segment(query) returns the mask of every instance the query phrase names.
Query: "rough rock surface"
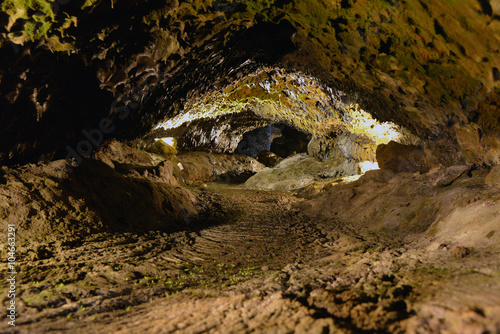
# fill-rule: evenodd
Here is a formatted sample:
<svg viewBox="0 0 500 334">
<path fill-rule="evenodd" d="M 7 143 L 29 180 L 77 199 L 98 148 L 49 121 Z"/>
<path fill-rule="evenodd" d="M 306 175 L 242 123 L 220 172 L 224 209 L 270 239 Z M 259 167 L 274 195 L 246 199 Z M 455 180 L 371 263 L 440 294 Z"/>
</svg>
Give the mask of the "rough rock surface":
<svg viewBox="0 0 500 334">
<path fill-rule="evenodd" d="M 109 165 L 110 167 L 115 168 L 116 166 L 125 165 L 150 166 L 154 164 L 154 156 L 144 151 L 119 142 L 115 140 L 112 140 L 105 143 L 94 155 L 95 159 L 99 160 Z"/>
<path fill-rule="evenodd" d="M 470 172 L 472 166 L 453 166 L 446 168 L 437 170 L 433 170 L 429 171 L 429 173 L 432 179 L 431 183 L 435 186 L 447 186 L 451 184 L 465 173 Z"/>
<path fill-rule="evenodd" d="M 160 130 L 155 132 L 157 136 L 175 137 L 178 143 L 178 148 L 183 151 L 189 151 L 193 150 L 202 151 L 207 151 L 215 153 L 234 153 L 243 138 L 245 133 L 262 127 L 268 125 L 269 121 L 262 118 L 256 115 L 251 111 L 239 113 L 237 121 L 233 115 L 224 115 L 217 117 L 205 119 L 194 120 L 176 128 L 164 131 Z"/>
<path fill-rule="evenodd" d="M 357 181 L 348 183 L 329 182 L 317 183 L 296 193 L 252 190 L 214 182 L 208 188 L 189 191 L 210 210 L 186 218 L 177 230 L 166 233 L 144 224 L 148 218 L 139 202 L 146 194 L 134 197 L 134 204 L 115 207 L 143 217 L 127 227 L 113 216 L 101 216 L 104 226 L 118 224 L 120 229 L 81 234 L 75 224 L 65 226 L 65 238 L 54 238 L 53 219 L 33 220 L 33 216 L 17 215 L 19 271 L 17 286 L 17 310 L 21 316 L 16 321 L 16 329 L 23 332 L 122 333 L 206 333 L 289 332 L 308 333 L 339 332 L 347 333 L 374 332 L 438 333 L 447 332 L 496 332 L 500 326 L 500 269 L 498 261 L 500 239 L 500 190 L 486 185 L 484 180 L 489 171 L 477 169 L 462 174 L 445 187 L 433 184 L 435 173 L 422 174 L 398 173 L 382 170 L 368 172 Z M 74 208 L 57 204 L 48 193 L 76 187 L 79 178 L 92 188 L 97 174 L 111 176 L 110 167 L 96 161 L 76 167 L 66 185 L 49 181 L 59 173 L 56 165 L 28 166 L 21 171 L 2 168 L 8 187 L 1 186 L 4 199 L 30 196 L 31 205 L 45 205 L 47 209 L 37 208 L 37 212 L 48 214 L 56 207 L 60 216 L 72 215 Z M 134 180 L 129 176 L 98 179 L 94 186 L 107 182 L 106 188 L 93 194 L 113 197 L 115 187 L 131 187 L 127 183 L 169 185 L 158 180 L 171 180 L 173 163 L 165 161 Z M 86 217 L 97 216 L 96 206 L 90 201 L 79 201 L 80 210 L 87 210 Z M 45 242 L 34 242 L 26 237 L 35 235 Z M 0 330 L 8 332 L 7 322 L 0 322 Z M 109 198 L 106 209 L 113 210 L 114 203 Z M 6 294 L 1 294 L 1 303 L 8 301 Z M 6 270 L 6 263 L 0 263 L 0 270 Z M 0 287 L 8 288 L 4 280 Z"/>
<path fill-rule="evenodd" d="M 331 158 L 345 157 L 347 159 L 352 159 L 358 161 L 368 161 L 375 162 L 376 143 L 363 136 L 358 136 L 351 133 L 345 133 L 337 136 L 324 138 L 312 138 L 307 147 L 308 153 L 311 156 L 324 160 Z"/>
<path fill-rule="evenodd" d="M 427 164 L 425 151 L 418 147 L 411 145 L 403 145 L 392 141 L 385 145 L 383 144 L 378 146 L 376 150 L 376 157 L 378 164 L 381 169 L 387 169 L 396 172 L 425 172 L 429 170 L 429 165 Z"/>
<path fill-rule="evenodd" d="M 489 174 L 487 176 L 485 180 L 486 184 L 487 184 L 493 187 L 500 188 L 500 166 L 494 166 L 491 170 Z"/>
<path fill-rule="evenodd" d="M 318 181 L 338 179 L 347 176 L 358 175 L 360 172 L 359 162 L 352 160 L 347 160 L 343 158 L 332 158 L 324 161 L 311 157 L 304 153 L 291 156 L 283 160 L 273 167 L 264 169 L 250 178 L 245 182 L 245 186 L 249 188 L 272 190 L 292 190 L 302 188 Z"/>
<path fill-rule="evenodd" d="M 326 3 L 318 0 L 261 2 L 245 0 L 233 5 L 209 0 L 158 2 L 113 1 L 113 7 L 104 2 L 86 2 L 84 6 L 65 5 L 52 6 L 44 0 L 35 3 L 7 0 L 2 5 L 0 96 L 1 119 L 0 158 L 4 164 L 65 157 L 65 147 L 86 138 L 82 131 L 96 129 L 104 117 L 110 118 L 115 128 L 108 136 L 134 137 L 144 135 L 159 122 L 184 113 L 184 105 L 195 106 L 203 96 L 224 97 L 224 89 L 234 93 L 225 103 L 247 104 L 260 88 L 252 79 L 238 89 L 231 85 L 261 68 L 279 64 L 287 73 L 274 92 L 259 97 L 290 108 L 290 114 L 296 114 L 296 110 L 311 111 L 310 118 L 316 122 L 325 114 L 323 99 L 336 99 L 337 103 L 357 103 L 380 121 L 391 121 L 406 128 L 423 140 L 441 163 L 449 165 L 465 162 L 490 165 L 498 163 L 500 154 L 498 108 L 499 60 L 498 56 L 500 23 L 490 1 L 465 0 L 461 1 L 333 1 Z M 303 84 L 305 91 L 288 89 L 287 84 L 298 71 L 310 74 L 332 89 L 331 93 Z M 305 127 L 312 125 L 300 116 L 295 120 Z M 318 92 L 318 99 L 307 99 Z"/>
<path fill-rule="evenodd" d="M 71 239 L 75 235 L 88 234 L 107 231 L 129 231 L 148 230 L 175 231 L 182 227 L 186 219 L 199 215 L 208 210 L 185 185 L 202 183 L 217 180 L 228 182 L 239 177 L 247 178 L 265 167 L 254 159 L 244 156 L 213 155 L 202 152 L 179 155 L 169 160 L 117 142 L 111 142 L 95 155 L 95 159 L 85 159 L 78 167 L 74 167 L 64 160 L 56 161 L 48 164 L 30 165 L 17 169 L 2 167 L 2 182 L 0 186 L 0 219 L 4 222 L 16 222 L 21 229 L 29 230 L 29 233 L 22 234 L 18 242 L 48 243 L 67 238 Z M 7 225 L 2 225 L 2 232 Z M 181 162 L 182 170 L 178 167 Z"/>
<path fill-rule="evenodd" d="M 125 177 L 100 161 L 86 160 L 69 175 L 66 161 L 58 161 L 42 166 L 28 166 L 20 170 L 16 170 L 4 168 L 6 182 L 0 186 L 1 197 L 0 212 L 2 222 L 15 223 L 20 230 L 30 231 L 27 233 L 20 233 L 17 242 L 21 244 L 31 244 L 32 247 L 66 239 L 70 240 L 75 236 L 106 231 L 135 231 L 141 229 L 155 229 L 170 231 L 178 229 L 183 217 L 183 211 L 187 216 L 198 213 L 195 196 L 188 190 L 175 184 L 154 181 L 136 177 Z M 2 224 L 2 232 L 7 226 Z"/>
<path fill-rule="evenodd" d="M 240 155 L 213 154 L 202 152 L 191 152 L 179 155 L 175 158 L 182 164 L 182 176 L 185 182 L 190 185 L 203 183 L 218 180 L 225 182 L 230 182 L 235 179 L 237 180 L 241 178 L 245 179 L 256 173 L 261 171 L 265 166 L 255 159 L 248 156 Z"/>
</svg>

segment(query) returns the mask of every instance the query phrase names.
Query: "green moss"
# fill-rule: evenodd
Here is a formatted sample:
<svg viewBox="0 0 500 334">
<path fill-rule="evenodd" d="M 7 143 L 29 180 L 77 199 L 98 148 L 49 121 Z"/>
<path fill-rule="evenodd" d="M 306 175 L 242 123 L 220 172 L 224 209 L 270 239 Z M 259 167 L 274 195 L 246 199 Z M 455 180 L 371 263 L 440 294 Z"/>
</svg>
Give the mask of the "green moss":
<svg viewBox="0 0 500 334">
<path fill-rule="evenodd" d="M 65 31 L 73 26 L 76 26 L 77 18 L 63 12 L 57 18 L 57 11 L 61 7 L 53 1 L 41 0 L 7 0 L 1 4 L 0 9 L 10 17 L 6 28 L 7 33 L 3 35 L 15 43 L 23 45 L 27 42 L 45 39 L 49 41 L 49 45 L 53 51 L 68 51 L 74 48 L 73 44 L 67 42 L 63 43 L 60 41 L 60 37 L 66 37 Z"/>
<path fill-rule="evenodd" d="M 81 9 L 89 8 L 89 7 L 91 8 L 96 6 L 97 3 L 98 5 L 99 0 L 84 0 L 86 1 L 82 4 Z"/>
<path fill-rule="evenodd" d="M 460 68 L 446 64 L 434 63 L 430 63 L 426 72 L 429 78 L 427 91 L 430 96 L 436 99 L 447 100 L 447 101 L 459 98 L 460 96 L 473 94 L 477 87 L 479 87 L 479 83 L 477 79 L 473 79 L 462 70 Z"/>
</svg>

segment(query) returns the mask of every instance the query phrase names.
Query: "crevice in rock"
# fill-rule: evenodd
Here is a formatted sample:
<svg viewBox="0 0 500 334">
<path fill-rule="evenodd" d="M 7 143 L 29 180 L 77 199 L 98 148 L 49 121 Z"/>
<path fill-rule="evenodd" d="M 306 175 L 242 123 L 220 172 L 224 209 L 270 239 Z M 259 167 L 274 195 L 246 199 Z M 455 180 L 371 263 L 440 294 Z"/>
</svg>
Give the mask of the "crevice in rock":
<svg viewBox="0 0 500 334">
<path fill-rule="evenodd" d="M 479 3 L 481 7 L 482 11 L 482 13 L 486 15 L 491 16 L 493 15 L 493 10 L 489 0 L 478 0 Z"/>
</svg>

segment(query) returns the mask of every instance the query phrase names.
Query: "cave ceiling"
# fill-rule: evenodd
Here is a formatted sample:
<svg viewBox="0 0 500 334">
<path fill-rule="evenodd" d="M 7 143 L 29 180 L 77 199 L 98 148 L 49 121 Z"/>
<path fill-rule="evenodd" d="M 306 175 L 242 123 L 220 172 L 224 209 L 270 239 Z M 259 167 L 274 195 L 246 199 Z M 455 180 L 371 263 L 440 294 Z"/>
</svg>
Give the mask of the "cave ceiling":
<svg viewBox="0 0 500 334">
<path fill-rule="evenodd" d="M 375 141 L 401 140 L 424 146 L 439 164 L 463 163 L 490 164 L 500 163 L 500 112 L 498 104 L 500 76 L 500 3 L 486 0 L 389 0 L 295 1 L 279 0 L 257 1 L 149 1 L 7 0 L 1 4 L 0 93 L 0 162 L 7 164 L 62 158 L 70 147 L 86 136 L 81 132 L 98 128 L 103 118 L 108 118 L 114 127 L 106 136 L 127 139 L 140 138 L 162 128 L 180 125 L 181 121 L 234 115 L 236 124 L 240 113 L 250 111 L 270 122 L 284 122 L 317 136 L 338 132 L 362 133 Z M 387 132 L 384 139 L 377 139 L 370 129 Z"/>
</svg>

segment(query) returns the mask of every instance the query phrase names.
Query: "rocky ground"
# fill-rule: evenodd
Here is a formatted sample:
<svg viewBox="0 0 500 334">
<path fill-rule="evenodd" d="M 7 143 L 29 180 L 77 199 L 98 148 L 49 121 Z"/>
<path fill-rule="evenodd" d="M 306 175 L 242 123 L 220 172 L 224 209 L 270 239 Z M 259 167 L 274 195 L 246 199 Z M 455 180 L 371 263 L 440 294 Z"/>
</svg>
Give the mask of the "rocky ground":
<svg viewBox="0 0 500 334">
<path fill-rule="evenodd" d="M 461 166 L 421 173 L 396 173 L 385 170 L 370 171 L 355 182 L 321 182 L 296 191 L 267 191 L 250 189 L 225 177 L 232 166 L 244 174 L 239 158 L 206 155 L 209 161 L 224 161 L 224 168 L 208 178 L 178 170 L 177 160 L 152 161 L 154 156 L 138 150 L 111 145 L 70 173 L 54 171 L 63 163 L 2 170 L 2 221 L 17 221 L 19 273 L 16 295 L 18 316 L 15 329 L 2 320 L 0 331 L 8 333 L 251 333 L 377 333 L 396 332 L 419 333 L 499 333 L 500 326 L 500 189 L 491 186 L 491 171 Z M 179 161 L 198 161 L 204 154 L 198 153 L 192 158 L 178 156 Z M 82 186 L 95 192 L 93 196 L 79 196 Z M 7 293 L 1 292 L 2 306 L 8 304 Z M 1 262 L 0 271 L 7 272 L 6 262 Z M 0 286 L 4 292 L 8 287 L 4 280 Z M 153 210 L 143 211 L 151 203 Z M 120 220 L 120 209 L 126 217 Z"/>
</svg>

